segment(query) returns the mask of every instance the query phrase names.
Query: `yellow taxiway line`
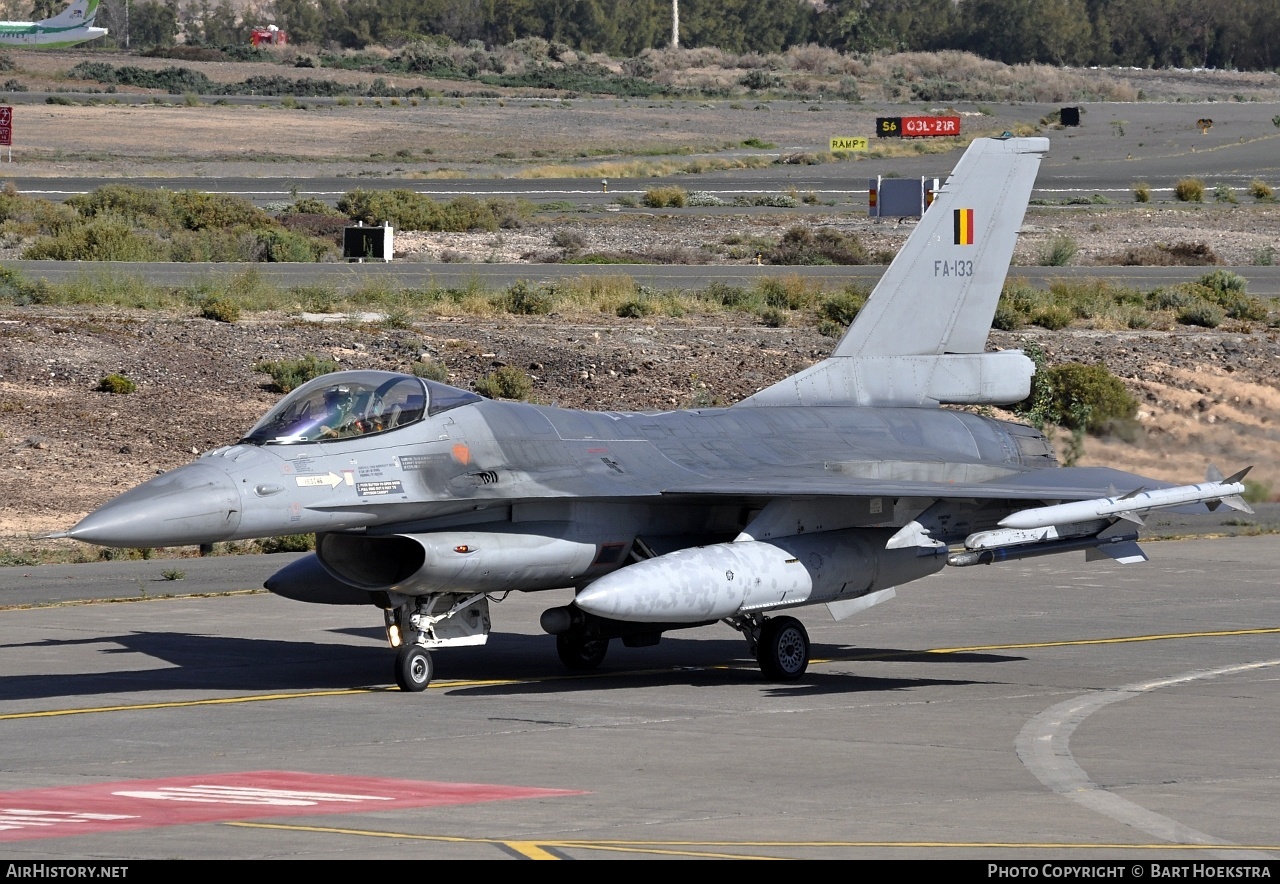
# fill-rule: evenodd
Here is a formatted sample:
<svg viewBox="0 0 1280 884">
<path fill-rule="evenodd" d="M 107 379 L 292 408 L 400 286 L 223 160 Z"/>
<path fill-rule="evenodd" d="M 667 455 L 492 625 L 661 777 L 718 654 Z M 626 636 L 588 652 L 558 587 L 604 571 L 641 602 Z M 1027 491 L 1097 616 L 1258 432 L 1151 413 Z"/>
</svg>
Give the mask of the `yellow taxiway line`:
<svg viewBox="0 0 1280 884">
<path fill-rule="evenodd" d="M 1116 644 L 1200 638 L 1217 638 L 1280 633 L 1280 626 L 1245 629 L 1175 633 L 1029 643 L 981 645 L 869 654 L 854 654 L 812 659 L 810 665 L 889 659 L 927 654 L 953 654 L 991 651 Z M 286 692 L 243 696 L 32 711 L 0 714 L 0 721 L 58 717 L 63 716 L 237 704 L 359 695 L 395 691 L 391 686 L 377 686 L 345 689 Z M 428 689 L 437 690 L 528 684 L 589 678 L 608 678 L 626 675 L 651 675 L 668 673 L 676 670 L 665 668 L 595 673 L 580 673 L 532 678 L 515 678 L 480 680 L 444 680 L 431 682 Z M 752 669 L 748 664 L 725 664 L 717 666 L 696 667 L 711 670 Z M 679 667 L 677 671 L 688 671 L 691 667 Z"/>
<path fill-rule="evenodd" d="M 1151 843 L 1094 843 L 961 841 L 721 841 L 539 840 L 486 838 L 423 834 L 347 828 L 250 822 L 228 822 L 229 826 L 352 836 L 458 844 L 497 846 L 529 859 L 546 860 L 562 859 L 555 851 L 580 850 L 707 858 L 775 860 L 795 857 L 741 853 L 734 850 L 783 849 L 825 850 L 856 849 L 970 849 L 974 850 L 1025 849 L 1172 851 L 1239 850 L 1280 851 L 1280 845 L 1230 845 Z"/>
</svg>

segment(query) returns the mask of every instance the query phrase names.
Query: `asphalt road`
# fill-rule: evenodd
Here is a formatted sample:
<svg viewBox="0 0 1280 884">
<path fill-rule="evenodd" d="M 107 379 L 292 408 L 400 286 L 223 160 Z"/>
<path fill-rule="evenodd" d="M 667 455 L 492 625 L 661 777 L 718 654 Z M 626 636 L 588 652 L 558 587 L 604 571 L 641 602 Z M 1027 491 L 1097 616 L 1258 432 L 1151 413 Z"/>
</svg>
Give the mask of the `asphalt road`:
<svg viewBox="0 0 1280 884">
<path fill-rule="evenodd" d="M 342 290 L 355 289 L 373 280 L 407 288 L 463 288 L 476 283 L 488 288 L 506 287 L 521 279 L 536 282 L 591 276 L 627 275 L 655 289 L 702 289 L 715 282 L 749 287 L 762 278 L 794 276 L 832 280 L 835 287 L 853 282 L 872 287 L 886 269 L 883 265 L 851 266 L 658 265 L 471 264 L 440 264 L 409 262 L 350 264 L 209 264 L 31 261 L 17 260 L 3 262 L 29 279 L 46 279 L 57 284 L 105 275 L 140 278 L 154 285 L 180 286 L 252 272 L 265 281 L 284 288 L 307 285 L 327 285 Z M 1041 289 L 1060 279 L 1097 279 L 1144 290 L 1199 280 L 1209 267 L 1018 267 L 1010 268 L 1010 276 L 1024 278 Z M 1280 297 L 1280 266 L 1243 266 L 1225 268 L 1246 278 L 1249 293 L 1259 297 Z"/>
<path fill-rule="evenodd" d="M 513 595 L 493 608 L 495 631 L 487 647 L 438 652 L 436 680 L 424 695 L 388 690 L 392 666 L 376 609 L 302 606 L 264 593 L 158 598 L 164 592 L 249 590 L 288 559 L 281 557 L 118 563 L 0 570 L 0 596 L 8 603 L 147 594 L 145 600 L 0 609 L 1 836 L 8 860 L 189 858 L 426 859 L 713 857 L 1046 859 L 1241 863 L 1280 856 L 1275 710 L 1280 707 L 1280 602 L 1274 590 L 1280 547 L 1270 536 L 1151 543 L 1149 564 L 1084 564 L 1079 554 L 947 572 L 900 589 L 899 598 L 838 624 L 821 609 L 802 609 L 814 643 L 811 671 L 797 684 L 763 682 L 738 635 L 722 625 L 673 634 L 653 649 L 613 648 L 598 673 L 566 676 L 536 616 L 566 594 Z"/>
<path fill-rule="evenodd" d="M 1256 177 L 1280 186 L 1280 103 L 1223 101 L 1196 103 L 1082 103 L 1082 126 L 1041 131 L 1051 139 L 1052 149 L 1038 173 L 1033 199 L 1054 201 L 1095 194 L 1129 205 L 1133 183 L 1148 181 L 1157 199 L 1169 199 L 1175 182 L 1184 177 L 1200 177 L 1212 187 L 1222 183 L 1241 191 Z M 460 195 L 524 197 L 535 202 L 568 202 L 576 206 L 603 206 L 658 185 L 677 184 L 689 191 L 706 191 L 728 198 L 741 194 L 815 191 L 823 200 L 866 207 L 867 180 L 878 175 L 945 178 L 963 152 L 958 148 L 949 152 L 923 156 L 891 156 L 815 165 L 776 164 L 757 169 L 610 181 L 607 193 L 596 179 L 520 179 L 521 166 L 485 165 L 471 179 L 425 180 L 392 167 L 355 178 L 326 175 L 252 178 L 195 176 L 137 178 L 128 183 L 155 188 L 204 190 L 242 195 L 261 205 L 306 196 L 332 202 L 351 189 L 407 188 L 444 199 Z M 874 122 L 874 117 L 922 113 L 921 105 L 857 104 L 831 103 L 823 105 L 770 101 L 777 109 L 793 106 L 827 111 L 833 133 L 852 134 L 850 118 Z M 22 193 L 58 199 L 120 181 L 90 176 L 37 178 L 5 174 Z M 998 107 L 999 119 L 1005 124 L 1034 126 L 1062 106 L 1057 103 L 1024 103 Z M 950 109 L 963 114 L 962 129 L 988 130 L 994 122 L 984 105 L 960 103 Z M 827 143 L 779 143 L 775 149 L 737 151 L 778 157 L 827 150 Z M 614 99 L 576 99 L 574 107 L 617 107 Z M 696 115 L 701 102 L 682 102 L 675 105 Z M 402 109 L 402 113 L 429 116 L 430 107 Z M 1210 117 L 1214 126 L 1202 134 L 1196 121 Z M 894 139 L 871 139 L 875 148 Z"/>
</svg>

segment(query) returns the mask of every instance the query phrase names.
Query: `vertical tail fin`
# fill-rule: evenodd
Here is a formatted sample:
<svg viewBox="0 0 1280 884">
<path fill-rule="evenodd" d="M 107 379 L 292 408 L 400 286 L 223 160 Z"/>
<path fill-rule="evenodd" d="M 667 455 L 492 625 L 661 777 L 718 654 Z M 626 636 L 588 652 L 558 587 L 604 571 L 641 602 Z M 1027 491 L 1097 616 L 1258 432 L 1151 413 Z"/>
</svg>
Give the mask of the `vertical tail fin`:
<svg viewBox="0 0 1280 884">
<path fill-rule="evenodd" d="M 1041 159 L 1050 146 L 1047 138 L 976 139 L 964 155 L 834 351 L 833 356 L 935 355 L 947 353 L 982 353 Z"/>
<path fill-rule="evenodd" d="M 61 28 L 81 26 L 88 26 L 94 21 L 99 4 L 99 0 L 77 0 L 56 16 L 39 22 L 39 25 L 51 28 Z"/>
<path fill-rule="evenodd" d="M 855 404 L 868 405 L 1008 404 L 1026 398 L 1035 366 L 1019 352 L 983 353 L 988 335 L 1040 162 L 1050 145 L 1047 138 L 978 139 L 973 142 L 828 359 L 747 398 L 741 405 Z"/>
</svg>

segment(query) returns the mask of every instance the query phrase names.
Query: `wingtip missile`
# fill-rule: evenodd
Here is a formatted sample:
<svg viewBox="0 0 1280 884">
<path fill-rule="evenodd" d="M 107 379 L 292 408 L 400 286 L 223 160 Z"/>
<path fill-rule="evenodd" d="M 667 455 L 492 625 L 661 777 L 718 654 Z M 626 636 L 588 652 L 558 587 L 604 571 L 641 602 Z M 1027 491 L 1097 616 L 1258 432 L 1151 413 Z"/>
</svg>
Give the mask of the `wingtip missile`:
<svg viewBox="0 0 1280 884">
<path fill-rule="evenodd" d="M 1123 519 L 1142 524 L 1141 516 L 1151 511 L 1202 502 L 1211 508 L 1219 503 L 1242 511 L 1253 512 L 1241 496 L 1245 490 L 1242 480 L 1250 468 L 1240 471 L 1229 479 L 1222 479 L 1220 471 L 1211 466 L 1209 470 L 1210 478 L 1216 473 L 1220 479 L 1211 478 L 1205 483 L 1147 490 L 1140 488 L 1122 495 L 1032 508 L 1013 513 L 997 523 L 1003 528 L 1030 529 L 1079 523 L 1101 518 Z"/>
</svg>

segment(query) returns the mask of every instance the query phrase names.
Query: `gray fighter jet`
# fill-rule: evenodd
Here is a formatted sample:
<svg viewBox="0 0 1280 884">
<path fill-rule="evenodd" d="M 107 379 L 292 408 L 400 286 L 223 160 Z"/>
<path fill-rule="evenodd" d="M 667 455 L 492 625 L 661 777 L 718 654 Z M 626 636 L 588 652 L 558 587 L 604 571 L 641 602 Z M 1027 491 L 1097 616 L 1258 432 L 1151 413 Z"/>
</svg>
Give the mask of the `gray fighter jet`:
<svg viewBox="0 0 1280 884">
<path fill-rule="evenodd" d="M 137 487 L 95 511 L 64 535 L 108 547 L 170 546 L 316 532 L 316 550 L 268 579 L 268 590 L 301 601 L 381 607 L 401 689 L 420 692 L 432 679 L 431 649 L 486 643 L 493 594 L 573 587 L 576 598 L 541 615 L 563 662 L 574 670 L 597 667 L 613 638 L 633 647 L 656 644 L 665 631 L 723 622 L 742 632 L 766 677 L 799 679 L 809 663 L 809 640 L 801 621 L 775 612 L 822 602 L 838 620 L 892 598 L 896 587 L 953 566 L 1084 549 L 1089 557 L 1141 562 L 1134 526 L 1147 511 L 1165 508 L 1244 508 L 1242 473 L 1227 479 L 1212 469 L 1206 483 L 1176 487 L 1107 468 L 1059 468 L 1049 441 L 1031 428 L 940 405 L 1012 404 L 1027 397 L 1035 364 L 1020 351 L 986 352 L 987 335 L 1038 167 L 1050 144 L 1042 137 L 975 140 L 830 357 L 729 407 L 655 413 L 587 412 L 501 401 L 412 376 L 378 371 L 345 371 L 319 377 L 286 396 L 240 440 Z"/>
</svg>

